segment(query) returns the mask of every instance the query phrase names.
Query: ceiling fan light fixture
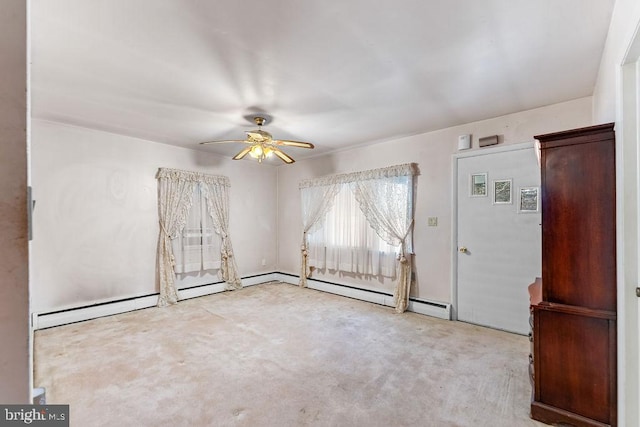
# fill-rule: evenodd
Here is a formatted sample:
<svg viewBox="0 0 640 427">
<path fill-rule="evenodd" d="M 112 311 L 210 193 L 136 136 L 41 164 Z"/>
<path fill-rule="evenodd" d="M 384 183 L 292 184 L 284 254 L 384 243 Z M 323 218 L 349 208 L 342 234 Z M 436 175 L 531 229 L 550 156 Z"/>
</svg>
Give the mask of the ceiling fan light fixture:
<svg viewBox="0 0 640 427">
<path fill-rule="evenodd" d="M 265 117 L 255 116 L 254 121 L 259 128 L 255 130 L 246 131 L 247 137 L 245 140 L 228 140 L 201 142 L 200 144 L 229 143 L 239 143 L 252 144 L 244 149 L 233 157 L 234 160 L 239 160 L 245 157 L 247 154 L 261 163 L 266 158 L 270 158 L 274 154 L 281 160 L 287 164 L 294 163 L 294 160 L 280 149 L 280 147 L 292 147 L 312 149 L 315 148 L 313 144 L 306 142 L 286 140 L 274 139 L 270 133 L 262 130 L 262 126 L 266 123 Z"/>
<path fill-rule="evenodd" d="M 250 156 L 256 159 L 260 160 L 263 158 L 264 152 L 261 145 L 257 144 L 252 146 L 250 152 L 249 151 Z"/>
<path fill-rule="evenodd" d="M 256 144 L 250 147 L 249 154 L 251 157 L 257 159 L 260 163 L 263 160 L 272 156 L 274 149 L 264 144 Z"/>
</svg>

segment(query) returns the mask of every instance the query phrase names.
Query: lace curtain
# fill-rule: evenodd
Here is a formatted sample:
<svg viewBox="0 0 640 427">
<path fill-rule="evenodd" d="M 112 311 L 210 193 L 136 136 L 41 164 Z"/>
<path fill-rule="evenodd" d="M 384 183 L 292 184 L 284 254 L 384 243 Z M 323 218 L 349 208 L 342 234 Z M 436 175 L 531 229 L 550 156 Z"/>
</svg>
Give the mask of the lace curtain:
<svg viewBox="0 0 640 427">
<path fill-rule="evenodd" d="M 189 212 L 192 207 L 195 188 L 199 187 L 203 194 L 207 205 L 207 210 L 212 220 L 215 232 L 221 236 L 221 270 L 228 289 L 236 289 L 242 286 L 238 275 L 228 230 L 229 204 L 228 190 L 230 183 L 228 177 L 208 175 L 200 173 L 164 168 L 160 168 L 156 176 L 158 183 L 158 210 L 160 227 L 157 252 L 158 272 L 160 294 L 158 303 L 160 307 L 175 304 L 178 300 L 177 290 L 175 286 L 175 260 L 172 248 L 172 240 L 176 238 L 185 226 Z"/>
<path fill-rule="evenodd" d="M 357 181 L 352 184 L 354 194 L 359 203 L 361 209 L 367 218 L 371 226 L 383 240 L 389 244 L 400 248 L 399 259 L 399 266 L 400 274 L 394 292 L 394 298 L 397 312 L 403 312 L 407 309 L 411 282 L 411 265 L 412 241 L 410 233 L 413 223 L 413 175 Z"/>
<path fill-rule="evenodd" d="M 359 203 L 354 195 L 351 183 L 339 184 L 340 189 L 331 208 L 327 213 L 321 227 L 307 235 L 308 243 L 308 256 L 307 261 L 309 269 L 324 270 L 336 270 L 352 273 L 396 278 L 396 259 L 399 251 L 397 245 L 390 245 L 380 238 L 360 209 Z"/>
<path fill-rule="evenodd" d="M 397 312 L 403 312 L 407 309 L 411 280 L 411 257 L 412 249 L 411 232 L 413 224 L 413 178 L 417 173 L 416 164 L 405 164 L 391 167 L 348 174 L 343 174 L 302 181 L 299 186 L 301 190 L 303 218 L 302 263 L 300 286 L 306 286 L 306 279 L 309 273 L 307 263 L 307 258 L 309 253 L 307 233 L 314 227 L 320 227 L 324 218 L 335 200 L 340 184 L 348 184 L 369 224 L 384 241 L 399 248 L 399 264 L 400 274 L 394 290 L 395 307 Z M 324 191 L 317 189 L 322 187 Z M 334 186 L 338 186 L 337 191 Z"/>
<path fill-rule="evenodd" d="M 340 183 L 328 183 L 324 185 L 302 187 L 301 196 L 303 231 L 301 250 L 301 271 L 299 285 L 302 287 L 306 287 L 308 277 L 310 273 L 308 265 L 308 234 L 321 227 L 327 213 L 331 207 L 340 188 Z"/>
<path fill-rule="evenodd" d="M 164 306 L 177 303 L 178 297 L 174 282 L 174 274 L 173 267 L 175 263 L 172 249 L 171 240 L 175 239 L 184 226 L 189 209 L 191 208 L 194 182 L 183 179 L 172 179 L 168 177 L 161 177 L 158 173 L 158 210 L 160 230 L 157 251 L 157 264 L 160 287 L 160 294 L 158 306 Z"/>
<path fill-rule="evenodd" d="M 230 186 L 227 179 L 227 185 L 221 185 L 217 182 L 213 181 L 205 181 L 201 183 L 202 188 L 207 204 L 207 210 L 214 223 L 214 230 L 221 238 L 221 272 L 222 278 L 226 283 L 226 290 L 232 290 L 242 288 L 241 280 L 238 274 L 237 267 L 234 256 L 231 240 L 229 236 L 229 190 Z"/>
</svg>

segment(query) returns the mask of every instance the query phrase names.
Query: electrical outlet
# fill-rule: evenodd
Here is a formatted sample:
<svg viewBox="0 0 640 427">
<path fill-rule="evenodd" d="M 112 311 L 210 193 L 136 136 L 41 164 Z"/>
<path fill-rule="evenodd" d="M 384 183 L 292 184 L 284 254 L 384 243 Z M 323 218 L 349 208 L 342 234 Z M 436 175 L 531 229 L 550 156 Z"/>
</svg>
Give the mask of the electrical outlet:
<svg viewBox="0 0 640 427">
<path fill-rule="evenodd" d="M 262 266 L 266 266 L 266 260 L 264 257 L 261 262 L 262 264 Z"/>
<path fill-rule="evenodd" d="M 438 218 L 436 217 L 428 217 L 428 226 L 434 227 L 438 225 Z"/>
</svg>

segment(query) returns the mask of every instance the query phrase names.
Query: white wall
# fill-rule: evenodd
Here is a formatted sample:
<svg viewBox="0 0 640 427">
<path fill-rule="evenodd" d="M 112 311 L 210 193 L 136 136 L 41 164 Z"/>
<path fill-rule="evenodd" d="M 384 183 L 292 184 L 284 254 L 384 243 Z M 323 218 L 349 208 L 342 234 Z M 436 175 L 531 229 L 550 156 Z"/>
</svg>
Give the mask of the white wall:
<svg viewBox="0 0 640 427">
<path fill-rule="evenodd" d="M 637 231 L 640 226 L 638 215 L 638 136 L 637 93 L 628 93 L 638 91 L 638 76 L 630 76 L 635 83 L 623 82 L 622 64 L 626 60 L 637 60 L 640 40 L 640 2 L 636 0 L 616 0 L 606 43 L 594 92 L 594 119 L 595 123 L 616 122 L 616 138 L 617 205 L 618 219 L 617 223 L 618 285 L 618 395 L 619 425 L 640 425 L 640 409 L 638 405 L 640 394 L 640 362 L 639 358 L 640 326 L 639 320 L 640 302 L 633 291 L 638 284 L 638 238 Z M 630 52 L 633 42 L 636 52 Z M 629 106 L 630 99 L 636 106 Z M 629 54 L 631 58 L 624 58 Z"/>
<path fill-rule="evenodd" d="M 0 306 L 0 338 L 2 342 L 0 353 L 0 402 L 4 404 L 17 403 L 28 403 L 30 399 L 29 290 L 28 263 L 27 210 L 27 61 L 26 53 L 27 37 L 26 1 L 21 0 L 3 0 L 0 4 L 0 69 L 2 73 L 0 80 Z"/>
<path fill-rule="evenodd" d="M 616 121 L 616 115 L 619 81 L 620 66 L 636 30 L 640 24 L 640 0 L 616 0 L 609 30 L 600 66 L 598 78 L 594 89 L 593 100 L 593 119 L 596 124 L 612 122 Z"/>
<path fill-rule="evenodd" d="M 451 269 L 452 155 L 456 152 L 458 135 L 472 134 L 475 148 L 478 137 L 500 134 L 504 144 L 532 141 L 534 135 L 591 125 L 592 98 L 588 97 L 572 101 L 455 127 L 381 143 L 370 147 L 353 149 L 329 155 L 299 161 L 293 165 L 278 167 L 279 211 L 279 268 L 281 272 L 299 274 L 301 234 L 302 230 L 298 184 L 300 180 L 332 174 L 359 171 L 404 163 L 416 162 L 420 170 L 417 187 L 414 236 L 416 285 L 412 291 L 414 297 L 450 303 L 451 285 Z M 358 278 L 341 275 L 322 274 L 315 272 L 314 278 L 355 285 L 359 287 L 391 292 L 392 283 L 371 277 Z M 438 216 L 438 227 L 427 227 L 427 217 Z"/>
<path fill-rule="evenodd" d="M 244 276 L 276 270 L 276 167 L 249 161 L 235 161 L 211 154 L 99 131 L 35 120 L 32 124 L 32 182 L 35 201 L 33 253 L 32 312 L 43 312 L 150 294 L 157 292 L 155 268 L 158 231 L 156 171 L 161 166 L 229 176 L 231 182 L 230 199 L 230 232 L 240 274 Z M 179 283 L 179 287 L 218 281 L 217 277 L 191 277 Z"/>
</svg>

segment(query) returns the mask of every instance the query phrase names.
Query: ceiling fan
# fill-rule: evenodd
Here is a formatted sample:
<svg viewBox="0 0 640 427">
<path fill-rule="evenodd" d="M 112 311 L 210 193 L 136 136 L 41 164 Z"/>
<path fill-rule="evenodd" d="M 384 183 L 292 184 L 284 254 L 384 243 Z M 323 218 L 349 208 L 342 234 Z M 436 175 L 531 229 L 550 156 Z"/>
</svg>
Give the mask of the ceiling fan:
<svg viewBox="0 0 640 427">
<path fill-rule="evenodd" d="M 262 130 L 262 125 L 266 124 L 266 118 L 259 116 L 252 118 L 258 127 L 257 130 L 246 131 L 247 137 L 245 140 L 226 140 L 201 142 L 200 145 L 224 143 L 241 143 L 250 144 L 250 146 L 246 147 L 233 157 L 234 160 L 239 160 L 245 157 L 247 154 L 261 162 L 272 155 L 275 155 L 287 164 L 292 164 L 295 160 L 279 149 L 280 146 L 285 146 L 314 149 L 314 145 L 307 142 L 274 139 L 270 133 Z"/>
</svg>

